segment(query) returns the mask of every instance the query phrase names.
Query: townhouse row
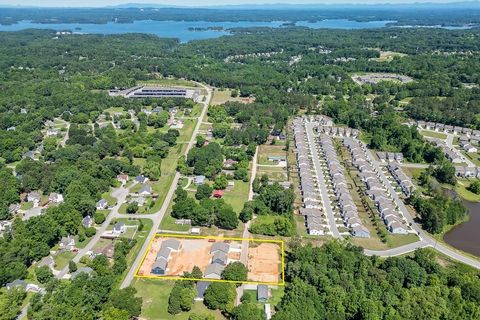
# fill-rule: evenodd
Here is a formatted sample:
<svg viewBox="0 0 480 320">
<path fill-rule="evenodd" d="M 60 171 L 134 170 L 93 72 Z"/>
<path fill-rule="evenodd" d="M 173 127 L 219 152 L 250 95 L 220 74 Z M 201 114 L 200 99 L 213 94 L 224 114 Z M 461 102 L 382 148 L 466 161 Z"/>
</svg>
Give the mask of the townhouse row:
<svg viewBox="0 0 480 320">
<path fill-rule="evenodd" d="M 322 199 L 318 189 L 318 182 L 312 172 L 312 166 L 311 151 L 308 144 L 308 140 L 304 124 L 304 118 L 296 118 L 293 123 L 294 129 L 294 137 L 297 155 L 296 155 L 299 172 L 301 194 L 303 202 L 303 206 L 300 210 L 300 212 L 305 218 L 306 227 L 310 235 L 323 235 L 325 232 L 326 219 L 321 205 Z"/>
<path fill-rule="evenodd" d="M 344 168 L 341 164 L 339 160 L 331 137 L 325 134 L 321 134 L 320 137 L 319 142 L 323 159 L 322 167 L 326 169 L 328 175 L 334 190 L 328 193 L 333 195 L 338 203 L 338 207 L 345 226 L 348 227 L 351 234 L 356 237 L 369 238 L 370 234 L 369 230 L 364 226 L 358 214 L 357 208 L 350 193 L 345 176 Z"/>
<path fill-rule="evenodd" d="M 366 145 L 359 141 L 349 138 L 344 138 L 343 143 L 351 154 L 352 158 L 352 164 L 357 168 L 360 178 L 366 186 L 367 190 L 366 193 L 374 202 L 382 219 L 391 233 L 396 234 L 407 234 L 410 230 L 405 223 L 404 218 L 400 213 L 392 197 L 389 193 L 386 187 L 382 182 L 376 168 L 372 165 L 372 161 L 367 152 Z"/>
</svg>

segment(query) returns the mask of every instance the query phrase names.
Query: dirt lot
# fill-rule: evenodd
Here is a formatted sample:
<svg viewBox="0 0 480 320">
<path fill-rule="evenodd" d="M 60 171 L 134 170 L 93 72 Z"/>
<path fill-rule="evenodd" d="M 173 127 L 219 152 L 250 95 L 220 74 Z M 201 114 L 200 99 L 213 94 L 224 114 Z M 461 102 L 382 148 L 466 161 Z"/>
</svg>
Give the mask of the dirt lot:
<svg viewBox="0 0 480 320">
<path fill-rule="evenodd" d="M 213 243 L 208 242 L 208 239 L 187 239 L 175 238 L 181 241 L 181 250 L 178 252 L 171 252 L 166 273 L 167 276 L 180 276 L 186 271 L 191 272 L 195 265 L 199 267 L 203 272 L 211 260 L 210 250 Z M 155 261 L 156 257 L 161 245 L 161 242 L 168 238 L 157 237 L 153 242 L 148 253 L 147 254 L 143 263 L 140 268 L 139 273 L 141 275 L 151 275 L 151 268 Z"/>
<path fill-rule="evenodd" d="M 263 243 L 254 248 L 249 248 L 248 259 L 248 271 L 249 269 L 248 277 L 249 281 L 269 282 L 274 283 L 280 281 L 280 269 L 279 267 L 281 262 L 280 249 L 279 245 L 274 243 Z"/>
<path fill-rule="evenodd" d="M 210 263 L 212 258 L 210 252 L 213 242 L 208 242 L 208 239 L 188 238 L 174 238 L 181 241 L 181 250 L 177 252 L 172 251 L 169 258 L 167 269 L 165 276 L 181 276 L 185 272 L 191 272 L 194 266 L 198 266 L 203 273 Z M 278 244 L 270 243 L 255 243 L 256 247 L 250 246 L 248 254 L 248 281 L 270 282 L 274 283 L 280 281 L 280 262 L 281 264 L 280 247 Z M 138 272 L 139 276 L 159 276 L 151 273 L 151 269 L 163 241 L 170 238 L 164 237 L 156 237 L 153 241 Z M 241 260 L 241 243 L 234 241 L 230 242 L 231 248 L 228 256 L 230 262 Z"/>
</svg>

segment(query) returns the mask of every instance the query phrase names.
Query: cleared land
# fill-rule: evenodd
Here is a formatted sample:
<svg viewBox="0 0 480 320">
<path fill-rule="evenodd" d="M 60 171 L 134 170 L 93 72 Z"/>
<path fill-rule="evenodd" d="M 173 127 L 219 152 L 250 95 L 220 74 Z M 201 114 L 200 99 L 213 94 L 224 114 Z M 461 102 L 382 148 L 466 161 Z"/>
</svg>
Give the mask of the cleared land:
<svg viewBox="0 0 480 320">
<path fill-rule="evenodd" d="M 191 272 L 194 266 L 198 266 L 203 274 L 208 266 L 212 263 L 213 254 L 211 252 L 212 247 L 215 243 L 222 242 L 228 243 L 230 247 L 228 254 L 228 264 L 236 261 L 240 261 L 242 249 L 241 239 L 197 237 L 174 237 L 158 235 L 151 243 L 137 272 L 137 277 L 158 278 L 173 278 L 182 276 L 186 272 Z M 282 248 L 280 242 L 266 242 L 259 240 L 257 241 L 251 241 L 247 255 L 248 279 L 249 282 L 262 282 L 274 284 L 278 284 L 283 283 L 282 264 Z M 159 275 L 152 273 L 152 269 L 163 242 L 169 239 L 175 239 L 180 241 L 181 245 L 178 251 L 172 250 L 169 256 L 167 268 L 164 275 Z"/>
<path fill-rule="evenodd" d="M 262 243 L 256 247 L 249 248 L 248 257 L 248 279 L 253 281 L 273 283 L 277 282 L 281 275 L 281 267 L 280 269 L 281 260 L 279 252 L 281 249 L 277 243 Z"/>
<path fill-rule="evenodd" d="M 398 74 L 390 73 L 367 73 L 363 74 L 352 74 L 352 80 L 360 85 L 371 83 L 376 84 L 382 81 L 392 81 L 403 84 L 408 83 L 413 81 L 413 79 L 407 76 Z"/>
</svg>

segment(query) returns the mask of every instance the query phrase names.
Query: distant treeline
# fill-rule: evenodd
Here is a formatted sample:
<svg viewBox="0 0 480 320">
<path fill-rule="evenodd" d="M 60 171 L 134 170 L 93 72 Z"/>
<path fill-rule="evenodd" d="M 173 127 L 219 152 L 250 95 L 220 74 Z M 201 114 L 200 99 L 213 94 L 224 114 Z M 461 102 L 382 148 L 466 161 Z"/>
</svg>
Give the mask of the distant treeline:
<svg viewBox="0 0 480 320">
<path fill-rule="evenodd" d="M 480 18 L 477 13 L 478 5 L 473 3 L 453 6 L 440 5 L 380 6 L 330 6 L 298 7 L 292 8 L 284 7 L 278 8 L 274 7 L 250 8 L 232 8 L 228 9 L 220 8 L 142 8 L 85 8 L 3 8 L 0 12 L 0 24 L 13 24 L 23 20 L 29 20 L 41 23 L 97 23 L 102 24 L 113 21 L 119 23 L 130 23 L 137 20 L 182 21 L 317 21 L 327 19 L 347 19 L 359 21 L 366 21 L 387 20 L 396 21 L 395 25 L 430 25 L 459 26 L 472 23 L 480 23 Z"/>
</svg>

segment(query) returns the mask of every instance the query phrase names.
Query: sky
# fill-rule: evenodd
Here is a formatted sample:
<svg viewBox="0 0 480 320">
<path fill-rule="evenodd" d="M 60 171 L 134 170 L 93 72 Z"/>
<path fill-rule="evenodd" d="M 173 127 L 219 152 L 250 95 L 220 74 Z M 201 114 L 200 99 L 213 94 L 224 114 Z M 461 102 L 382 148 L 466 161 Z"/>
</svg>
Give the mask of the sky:
<svg viewBox="0 0 480 320">
<path fill-rule="evenodd" d="M 4 0 L 0 0 L 0 5 L 14 5 L 31 6 L 54 7 L 98 7 L 128 3 L 141 3 L 183 6 L 208 6 L 223 5 L 256 4 L 275 4 L 279 3 L 298 4 L 339 4 L 350 3 L 354 4 L 395 3 L 418 3 L 433 2 L 440 3 L 457 2 L 463 0 L 255 0 L 170 0 L 86 0 Z"/>
</svg>

